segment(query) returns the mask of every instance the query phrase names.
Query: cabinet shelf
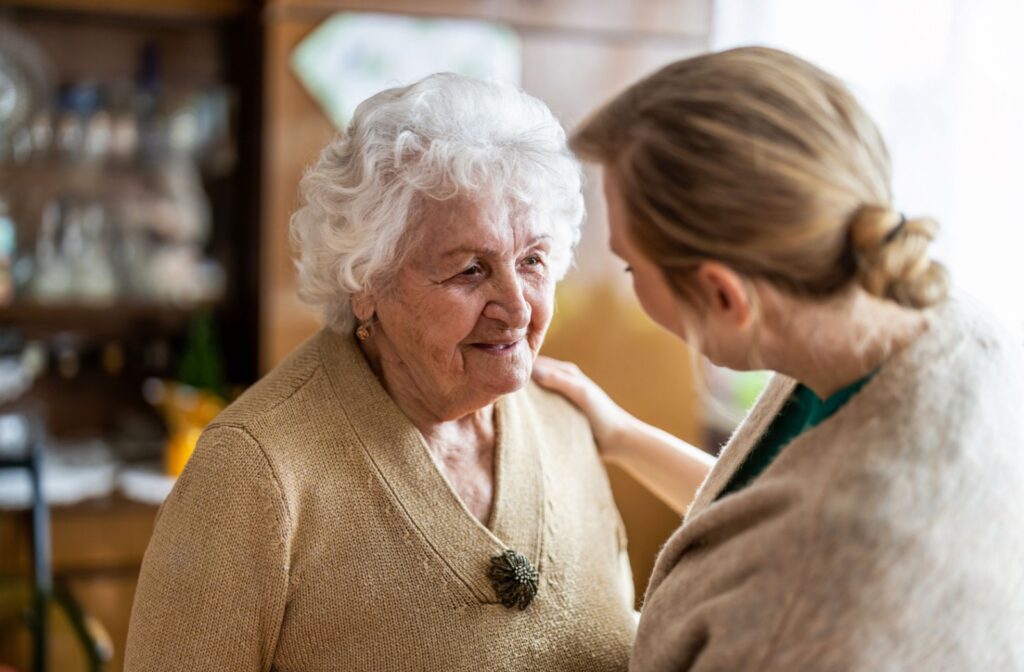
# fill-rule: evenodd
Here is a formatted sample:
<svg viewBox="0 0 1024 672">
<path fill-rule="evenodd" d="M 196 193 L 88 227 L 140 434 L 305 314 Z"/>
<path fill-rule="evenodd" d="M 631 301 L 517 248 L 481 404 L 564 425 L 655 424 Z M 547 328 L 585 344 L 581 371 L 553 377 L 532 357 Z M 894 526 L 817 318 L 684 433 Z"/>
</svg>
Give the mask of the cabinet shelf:
<svg viewBox="0 0 1024 672">
<path fill-rule="evenodd" d="M 27 9 L 100 14 L 114 16 L 171 19 L 189 19 L 208 20 L 234 17 L 243 13 L 250 3 L 245 0 L 163 0 L 159 3 L 145 0 L 18 0 L 13 3 L 16 7 Z"/>
<path fill-rule="evenodd" d="M 71 331 L 97 336 L 123 337 L 139 329 L 151 332 L 173 332 L 181 329 L 195 312 L 212 309 L 218 304 L 212 302 L 181 305 L 134 301 L 118 302 L 107 305 L 75 303 L 41 303 L 22 301 L 0 308 L 0 326 L 15 326 L 30 337 L 40 337 L 66 331 Z"/>
</svg>

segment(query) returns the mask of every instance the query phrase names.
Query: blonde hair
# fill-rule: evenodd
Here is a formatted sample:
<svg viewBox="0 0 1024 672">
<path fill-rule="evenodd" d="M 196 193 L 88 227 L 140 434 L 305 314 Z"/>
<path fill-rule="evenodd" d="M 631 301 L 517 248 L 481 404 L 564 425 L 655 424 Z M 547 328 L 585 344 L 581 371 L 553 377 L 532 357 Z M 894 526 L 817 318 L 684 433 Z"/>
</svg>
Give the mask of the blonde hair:
<svg viewBox="0 0 1024 672">
<path fill-rule="evenodd" d="M 570 145 L 583 158 L 601 162 L 615 176 L 622 196 L 630 235 L 644 255 L 660 266 L 676 294 L 693 304 L 697 299 L 690 283 L 691 273 L 702 261 L 717 260 L 752 280 L 764 280 L 800 296 L 829 297 L 856 282 L 870 293 L 908 307 L 923 308 L 940 302 L 949 292 L 946 268 L 930 258 L 928 248 L 939 227 L 931 218 L 904 219 L 893 209 L 889 155 L 876 126 L 842 82 L 802 59 L 775 49 L 750 47 L 709 54 L 675 62 L 635 84 L 599 109 L 575 132 Z"/>
</svg>

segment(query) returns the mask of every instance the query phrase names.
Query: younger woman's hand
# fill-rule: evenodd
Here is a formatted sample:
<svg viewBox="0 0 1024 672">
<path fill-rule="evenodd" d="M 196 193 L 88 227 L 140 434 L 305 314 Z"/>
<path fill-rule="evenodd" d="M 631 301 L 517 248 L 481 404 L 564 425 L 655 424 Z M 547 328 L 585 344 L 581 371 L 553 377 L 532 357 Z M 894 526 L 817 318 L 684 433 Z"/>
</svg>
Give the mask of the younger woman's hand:
<svg viewBox="0 0 1024 672">
<path fill-rule="evenodd" d="M 575 364 L 538 356 L 533 373 L 534 379 L 542 386 L 562 394 L 578 407 L 588 418 L 602 458 L 626 469 L 644 485 L 681 515 L 692 500 L 694 494 L 713 466 L 714 458 L 698 448 L 664 431 L 640 421 L 620 407 L 598 386 L 579 370 Z"/>
<path fill-rule="evenodd" d="M 575 364 L 543 356 L 539 356 L 536 360 L 533 371 L 533 378 L 539 385 L 563 395 L 575 405 L 587 416 L 600 451 L 606 458 L 611 458 L 616 443 L 616 437 L 632 417 L 619 406 L 595 383 L 584 374 Z"/>
</svg>

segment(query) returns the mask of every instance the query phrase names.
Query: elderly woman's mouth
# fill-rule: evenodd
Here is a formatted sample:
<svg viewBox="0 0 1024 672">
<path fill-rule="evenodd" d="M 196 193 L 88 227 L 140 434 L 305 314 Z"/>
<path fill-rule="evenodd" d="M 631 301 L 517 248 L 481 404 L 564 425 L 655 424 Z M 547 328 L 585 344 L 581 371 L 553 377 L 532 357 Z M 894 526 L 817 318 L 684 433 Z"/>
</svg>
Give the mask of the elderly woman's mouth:
<svg viewBox="0 0 1024 672">
<path fill-rule="evenodd" d="M 494 342 L 483 342 L 470 344 L 472 347 L 486 353 L 499 356 L 513 353 L 518 345 L 522 342 L 522 338 L 514 341 Z"/>
</svg>

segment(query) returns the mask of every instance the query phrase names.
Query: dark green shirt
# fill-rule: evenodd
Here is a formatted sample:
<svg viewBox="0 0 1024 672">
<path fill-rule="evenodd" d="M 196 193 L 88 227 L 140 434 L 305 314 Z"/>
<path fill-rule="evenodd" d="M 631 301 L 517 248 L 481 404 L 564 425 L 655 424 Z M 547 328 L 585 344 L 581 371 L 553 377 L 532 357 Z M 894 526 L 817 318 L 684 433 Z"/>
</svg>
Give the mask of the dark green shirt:
<svg viewBox="0 0 1024 672">
<path fill-rule="evenodd" d="M 802 433 L 831 417 L 872 378 L 872 374 L 840 390 L 823 400 L 803 384 L 798 385 L 764 434 L 720 493 L 717 498 L 744 488 L 772 463 L 789 443 Z"/>
</svg>

